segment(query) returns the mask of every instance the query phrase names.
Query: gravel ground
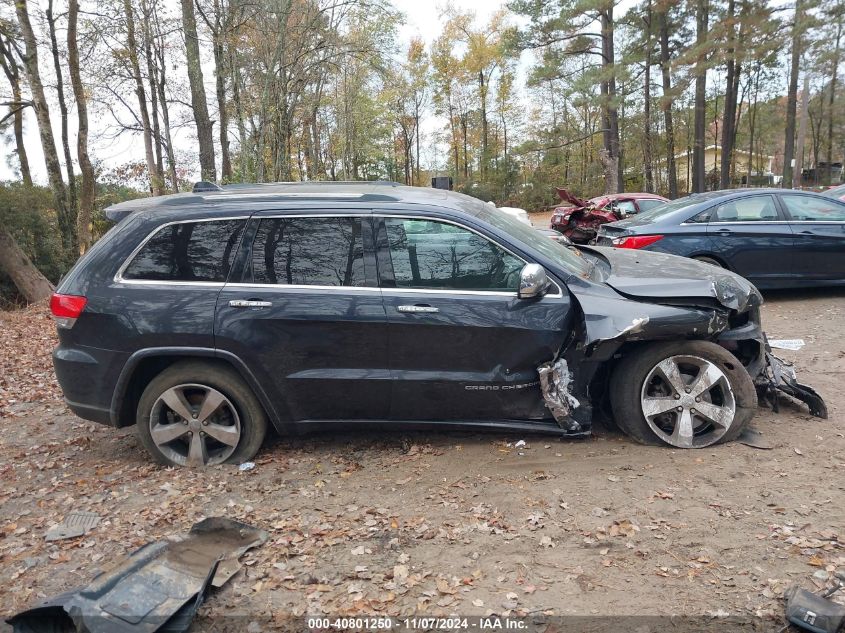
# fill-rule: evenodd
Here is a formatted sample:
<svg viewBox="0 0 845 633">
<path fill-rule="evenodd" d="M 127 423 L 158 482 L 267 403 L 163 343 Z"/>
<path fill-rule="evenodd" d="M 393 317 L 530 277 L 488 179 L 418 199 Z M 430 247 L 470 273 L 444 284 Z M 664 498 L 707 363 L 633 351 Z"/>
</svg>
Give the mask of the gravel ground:
<svg viewBox="0 0 845 633">
<path fill-rule="evenodd" d="M 334 432 L 268 441 L 250 472 L 227 465 L 200 471 L 165 469 L 150 463 L 131 429 L 116 430 L 79 420 L 63 407 L 50 368 L 53 327 L 43 308 L 0 314 L 0 602 L 4 616 L 87 581 L 122 555 L 151 540 L 186 531 L 201 517 L 223 515 L 268 529 L 270 541 L 245 556 L 245 568 L 202 607 L 194 630 L 208 630 L 225 615 L 244 617 L 232 630 L 265 631 L 303 614 L 474 615 L 498 614 L 735 616 L 759 630 L 774 630 L 781 618 L 783 589 L 796 582 L 810 588 L 824 584 L 836 568 L 845 569 L 845 389 L 845 290 L 770 293 L 763 309 L 764 322 L 771 338 L 804 338 L 805 348 L 780 355 L 795 362 L 802 380 L 818 389 L 827 400 L 831 419 L 815 420 L 801 407 L 784 401 L 780 415 L 761 408 L 753 423 L 772 450 L 760 450 L 736 443 L 695 451 L 637 446 L 611 429 L 581 441 L 491 433 L 378 431 Z M 86 537 L 45 544 L 44 533 L 73 508 L 97 512 L 103 522 Z"/>
</svg>

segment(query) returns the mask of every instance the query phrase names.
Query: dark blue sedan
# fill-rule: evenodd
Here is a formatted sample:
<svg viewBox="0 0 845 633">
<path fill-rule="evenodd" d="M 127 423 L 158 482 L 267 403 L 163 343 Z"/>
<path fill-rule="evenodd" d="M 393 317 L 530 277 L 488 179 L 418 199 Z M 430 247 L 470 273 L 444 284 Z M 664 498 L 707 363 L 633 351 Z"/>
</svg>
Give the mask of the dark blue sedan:
<svg viewBox="0 0 845 633">
<path fill-rule="evenodd" d="M 747 278 L 760 288 L 780 288 L 802 286 L 845 285 L 845 202 L 814 193 L 777 189 L 743 189 L 696 194 L 670 202 L 632 218 L 600 226 L 596 245 L 648 250 L 685 256 L 726 268 Z"/>
</svg>

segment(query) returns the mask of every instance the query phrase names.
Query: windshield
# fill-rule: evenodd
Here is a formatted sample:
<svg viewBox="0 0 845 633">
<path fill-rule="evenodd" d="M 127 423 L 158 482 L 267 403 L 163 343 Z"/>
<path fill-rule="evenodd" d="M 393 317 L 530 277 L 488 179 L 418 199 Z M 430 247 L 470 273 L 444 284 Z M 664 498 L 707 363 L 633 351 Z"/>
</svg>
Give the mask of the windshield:
<svg viewBox="0 0 845 633">
<path fill-rule="evenodd" d="M 555 261 L 573 273 L 582 276 L 589 276 L 592 267 L 590 262 L 585 259 L 577 249 L 561 245 L 554 240 L 541 233 L 531 226 L 493 207 L 479 203 L 479 205 L 463 205 L 465 209 L 480 219 L 490 224 L 532 247 L 543 255 Z"/>
<path fill-rule="evenodd" d="M 700 194 L 688 196 L 669 202 L 660 205 L 650 210 L 641 212 L 637 215 L 637 219 L 651 221 L 661 218 L 681 209 L 698 204 L 709 198 L 714 197 L 714 191 L 707 194 Z"/>
</svg>

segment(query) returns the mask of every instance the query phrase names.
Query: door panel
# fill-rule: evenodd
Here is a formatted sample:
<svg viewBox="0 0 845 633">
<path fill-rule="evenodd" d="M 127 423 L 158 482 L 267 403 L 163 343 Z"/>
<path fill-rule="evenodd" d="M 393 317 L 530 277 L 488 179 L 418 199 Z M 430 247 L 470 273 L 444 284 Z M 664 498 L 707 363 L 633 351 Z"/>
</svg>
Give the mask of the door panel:
<svg viewBox="0 0 845 633">
<path fill-rule="evenodd" d="M 792 275 L 793 263 L 793 237 L 791 228 L 780 213 L 773 196 L 767 194 L 750 196 L 728 200 L 711 209 L 707 231 L 708 239 L 715 254 L 723 259 L 732 270 L 756 283 L 788 278 Z"/>
<path fill-rule="evenodd" d="M 218 348 L 242 356 L 261 382 L 273 391 L 269 396 L 284 407 L 291 420 L 320 419 L 387 419 L 389 404 L 390 375 L 388 367 L 386 318 L 380 290 L 375 287 L 375 273 L 371 249 L 363 245 L 372 243 L 369 217 L 288 217 L 280 218 L 261 218 L 250 252 L 244 282 L 227 284 L 221 292 L 217 306 L 215 335 Z"/>
<path fill-rule="evenodd" d="M 819 280 L 845 280 L 845 203 L 830 198 L 818 196 L 805 196 L 784 194 L 780 198 L 790 218 L 790 222 L 795 239 L 795 275 L 801 278 Z"/>
<path fill-rule="evenodd" d="M 390 366 L 393 382 L 390 417 L 395 420 L 460 420 L 539 419 L 550 416 L 544 405 L 538 381 L 537 365 L 554 359 L 569 330 L 571 318 L 569 297 L 555 289 L 541 300 L 518 300 L 515 289 L 522 261 L 491 243 L 487 238 L 465 228 L 429 220 L 388 218 L 379 225 L 377 253 L 389 334 Z"/>
</svg>

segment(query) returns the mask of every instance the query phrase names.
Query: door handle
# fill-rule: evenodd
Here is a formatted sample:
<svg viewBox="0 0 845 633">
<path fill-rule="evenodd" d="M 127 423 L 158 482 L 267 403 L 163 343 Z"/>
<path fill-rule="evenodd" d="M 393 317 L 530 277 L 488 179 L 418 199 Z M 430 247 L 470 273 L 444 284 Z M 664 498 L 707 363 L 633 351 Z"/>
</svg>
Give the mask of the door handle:
<svg viewBox="0 0 845 633">
<path fill-rule="evenodd" d="M 435 313 L 439 312 L 439 308 L 428 305 L 401 305 L 397 307 L 398 312 L 409 313 Z"/>
<path fill-rule="evenodd" d="M 272 302 L 260 300 L 229 300 L 229 307 L 242 308 L 259 308 L 270 307 L 272 306 Z"/>
</svg>

